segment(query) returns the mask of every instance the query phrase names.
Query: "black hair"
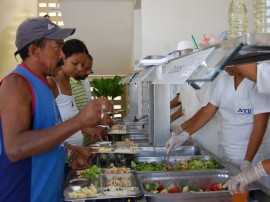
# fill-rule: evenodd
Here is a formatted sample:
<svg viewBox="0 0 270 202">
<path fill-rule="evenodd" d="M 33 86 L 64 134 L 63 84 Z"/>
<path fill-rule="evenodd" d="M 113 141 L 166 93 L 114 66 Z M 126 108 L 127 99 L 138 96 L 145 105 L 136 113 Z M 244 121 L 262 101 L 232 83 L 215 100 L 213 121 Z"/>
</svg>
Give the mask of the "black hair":
<svg viewBox="0 0 270 202">
<path fill-rule="evenodd" d="M 46 14 L 42 17 L 47 18 L 51 19 L 49 18 L 51 17 L 47 14 Z"/>
<path fill-rule="evenodd" d="M 89 52 L 88 54 L 88 58 L 91 60 L 93 60 L 93 58 L 91 54 Z"/>
<path fill-rule="evenodd" d="M 29 49 L 30 45 L 34 44 L 39 47 L 43 47 L 45 46 L 45 42 L 44 39 L 38 39 L 22 48 L 19 52 L 15 52 L 15 57 L 18 53 L 23 61 L 24 60 L 29 56 Z"/>
<path fill-rule="evenodd" d="M 79 53 L 87 53 L 85 54 L 90 55 L 86 46 L 81 40 L 75 39 L 69 39 L 71 40 L 67 40 L 64 44 L 62 48 L 64 54 L 66 58 L 70 57 L 74 54 Z"/>
</svg>

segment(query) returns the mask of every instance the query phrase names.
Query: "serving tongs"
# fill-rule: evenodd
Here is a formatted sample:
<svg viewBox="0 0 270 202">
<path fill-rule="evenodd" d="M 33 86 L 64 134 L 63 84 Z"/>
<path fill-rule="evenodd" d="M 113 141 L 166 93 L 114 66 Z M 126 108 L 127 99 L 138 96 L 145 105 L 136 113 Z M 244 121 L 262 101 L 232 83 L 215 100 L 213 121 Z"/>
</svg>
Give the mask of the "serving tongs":
<svg viewBox="0 0 270 202">
<path fill-rule="evenodd" d="M 170 161 L 169 161 L 172 149 L 167 153 L 165 154 L 164 159 L 164 163 L 166 166 L 170 166 L 171 165 Z"/>
</svg>

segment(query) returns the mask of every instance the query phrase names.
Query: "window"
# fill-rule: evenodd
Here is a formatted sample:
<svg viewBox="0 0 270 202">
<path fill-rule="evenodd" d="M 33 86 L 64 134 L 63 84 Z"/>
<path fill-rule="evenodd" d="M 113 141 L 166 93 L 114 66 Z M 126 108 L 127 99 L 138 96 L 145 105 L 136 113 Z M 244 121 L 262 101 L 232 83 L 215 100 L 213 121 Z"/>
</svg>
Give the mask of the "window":
<svg viewBox="0 0 270 202">
<path fill-rule="evenodd" d="M 63 23 L 61 11 L 60 9 L 58 0 L 38 0 L 38 16 L 43 17 L 41 16 L 48 15 L 50 16 L 50 20 L 59 26 L 64 26 L 64 21 Z"/>
</svg>

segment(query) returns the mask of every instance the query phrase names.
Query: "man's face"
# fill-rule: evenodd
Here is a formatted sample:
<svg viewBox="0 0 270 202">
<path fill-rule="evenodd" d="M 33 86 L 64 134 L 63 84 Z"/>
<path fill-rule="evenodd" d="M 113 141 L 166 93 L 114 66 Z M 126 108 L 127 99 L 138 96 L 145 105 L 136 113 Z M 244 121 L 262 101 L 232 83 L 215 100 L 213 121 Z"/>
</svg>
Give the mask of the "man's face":
<svg viewBox="0 0 270 202">
<path fill-rule="evenodd" d="M 39 58 L 39 60 L 43 68 L 42 70 L 45 76 L 55 76 L 57 73 L 59 69 L 57 66 L 62 57 L 62 52 L 63 40 L 51 40 L 45 39 L 45 43 L 44 47 L 40 47 Z"/>
</svg>

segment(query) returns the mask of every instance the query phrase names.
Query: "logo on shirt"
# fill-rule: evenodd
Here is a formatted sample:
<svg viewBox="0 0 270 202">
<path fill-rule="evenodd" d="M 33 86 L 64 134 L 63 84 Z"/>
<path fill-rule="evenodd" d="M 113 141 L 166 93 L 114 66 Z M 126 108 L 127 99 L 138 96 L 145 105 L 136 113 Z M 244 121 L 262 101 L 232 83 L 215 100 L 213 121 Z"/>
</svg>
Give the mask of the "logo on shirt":
<svg viewBox="0 0 270 202">
<path fill-rule="evenodd" d="M 248 109 L 243 108 L 239 108 L 237 112 L 237 113 L 241 115 L 245 115 L 252 114 L 253 111 L 252 108 L 246 108 Z"/>
</svg>

